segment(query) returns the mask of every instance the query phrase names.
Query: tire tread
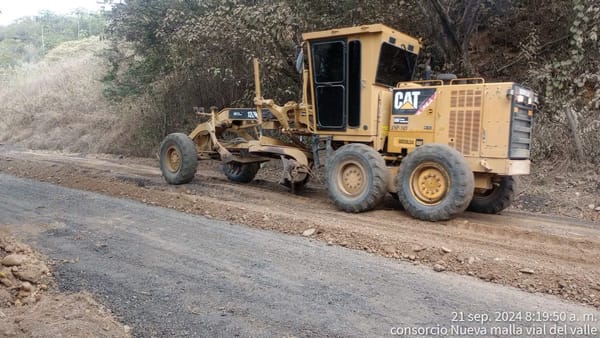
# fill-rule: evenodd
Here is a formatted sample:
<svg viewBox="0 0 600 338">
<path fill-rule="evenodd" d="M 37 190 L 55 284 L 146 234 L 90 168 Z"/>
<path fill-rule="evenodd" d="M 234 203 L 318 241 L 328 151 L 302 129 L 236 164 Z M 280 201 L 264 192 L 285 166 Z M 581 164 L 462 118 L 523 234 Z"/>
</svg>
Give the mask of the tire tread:
<svg viewBox="0 0 600 338">
<path fill-rule="evenodd" d="M 339 148 L 329 160 L 327 168 L 328 186 L 329 195 L 339 209 L 347 212 L 356 213 L 367 211 L 372 209 L 382 201 L 388 190 L 387 186 L 388 182 L 389 173 L 384 160 L 382 156 L 371 147 L 360 143 L 352 143 Z M 335 161 L 348 154 L 352 154 L 365 157 L 367 164 L 371 165 L 370 171 L 373 173 L 372 182 L 368 187 L 369 191 L 363 199 L 356 201 L 350 201 L 342 195 L 338 189 L 333 176 L 335 171 Z M 369 172 L 367 167 L 367 173 Z"/>
<path fill-rule="evenodd" d="M 512 203 L 515 195 L 518 190 L 518 180 L 511 176 L 503 176 L 500 181 L 500 185 L 495 188 L 488 196 L 479 196 L 475 195 L 469 205 L 468 210 L 479 213 L 496 214 L 509 207 Z"/>
<path fill-rule="evenodd" d="M 255 177 L 257 173 L 260 168 L 260 164 L 256 162 L 252 163 L 237 163 L 232 165 L 240 165 L 240 170 L 236 173 L 234 169 L 232 169 L 231 165 L 227 164 L 223 164 L 222 168 L 225 175 L 229 180 L 238 183 L 248 183 L 252 181 Z"/>
<path fill-rule="evenodd" d="M 474 189 L 474 181 L 473 174 L 467 162 L 461 153 L 447 145 L 439 144 L 428 144 L 418 148 L 411 153 L 401 162 L 398 174 L 398 193 L 400 202 L 408 213 L 417 219 L 431 221 L 441 221 L 450 219 L 465 211 L 472 198 Z M 445 166 L 451 180 L 451 186 L 448 197 L 450 200 L 445 199 L 437 205 L 431 206 L 420 204 L 412 195 L 410 191 L 410 187 L 404 185 L 410 185 L 410 173 L 417 165 L 424 161 L 433 161 Z M 448 162 L 448 166 L 441 162 Z"/>
<path fill-rule="evenodd" d="M 161 144 L 160 149 L 160 165 L 163 176 L 168 183 L 174 185 L 189 183 L 194 177 L 197 170 L 198 160 L 196 146 L 193 140 L 190 139 L 187 134 L 179 133 L 174 133 L 167 135 Z M 166 167 L 164 162 L 167 148 L 173 143 L 178 147 L 181 154 L 181 166 L 178 172 L 174 173 L 170 172 Z"/>
</svg>

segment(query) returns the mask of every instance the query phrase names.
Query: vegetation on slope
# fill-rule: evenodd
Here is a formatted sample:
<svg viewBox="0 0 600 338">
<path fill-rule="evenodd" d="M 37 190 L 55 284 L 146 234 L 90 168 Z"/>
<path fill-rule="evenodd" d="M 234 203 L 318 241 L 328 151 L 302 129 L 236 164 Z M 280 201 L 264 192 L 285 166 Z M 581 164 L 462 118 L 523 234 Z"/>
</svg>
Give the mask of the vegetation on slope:
<svg viewBox="0 0 600 338">
<path fill-rule="evenodd" d="M 489 81 L 510 80 L 526 84 L 541 94 L 542 103 L 535 119 L 534 159 L 538 161 L 564 158 L 598 163 L 600 159 L 600 56 L 598 45 L 600 7 L 596 0 L 574 0 L 532 1 L 510 0 L 495 1 L 481 0 L 370 0 L 317 1 L 313 0 L 206 0 L 200 1 L 130 0 L 114 7 L 111 17 L 110 31 L 114 42 L 129 41 L 135 56 L 124 58 L 119 48 L 113 48 L 112 69 L 108 84 L 113 98 L 119 99 L 127 96 L 151 93 L 156 103 L 146 115 L 159 132 L 149 134 L 156 145 L 165 133 L 185 128 L 187 121 L 193 121 L 190 106 L 250 104 L 253 90 L 251 59 L 256 55 L 264 64 L 264 93 L 281 101 L 296 99 L 300 90 L 300 79 L 294 70 L 294 60 L 302 32 L 369 23 L 382 22 L 401 31 L 424 38 L 425 48 L 421 58 L 420 71 L 429 58 L 435 72 L 454 72 L 461 76 L 482 76 Z"/>
<path fill-rule="evenodd" d="M 24 63 L 38 62 L 46 52 L 64 42 L 101 34 L 105 27 L 105 19 L 101 13 L 91 13 L 79 10 L 69 15 L 58 15 L 48 11 L 41 12 L 38 16 L 21 18 L 11 25 L 5 26 L 0 26 L 0 68 L 15 66 Z"/>
<path fill-rule="evenodd" d="M 23 144 L 33 149 L 56 149 L 79 152 L 103 152 L 115 150 L 112 145 L 118 131 L 119 119 L 112 111 L 111 106 L 102 94 L 103 84 L 100 80 L 106 72 L 107 65 L 101 53 L 107 45 L 94 37 L 81 40 L 66 42 L 53 49 L 38 63 L 19 66 L 1 78 L 0 97 L 2 104 L 0 119 L 0 141 Z"/>
<path fill-rule="evenodd" d="M 9 27 L 0 29 L 0 73 L 1 89 L 0 140 L 19 141 L 31 147 L 77 151 L 107 151 L 141 155 L 153 154 L 161 139 L 170 132 L 189 130 L 195 120 L 191 106 L 251 105 L 253 93 L 252 57 L 259 57 L 263 64 L 264 94 L 281 102 L 299 99 L 301 80 L 293 67 L 302 32 L 379 22 L 423 39 L 424 46 L 417 76 L 421 75 L 427 60 L 437 73 L 453 72 L 461 76 L 482 76 L 488 81 L 516 81 L 534 89 L 542 99 L 535 121 L 533 156 L 538 163 L 565 159 L 596 164 L 600 162 L 600 50 L 599 46 L 600 8 L 596 0 L 521 1 L 455 0 L 346 0 L 333 2 L 310 0 L 207 0 L 197 1 L 129 0 L 114 5 L 108 17 L 108 42 L 92 38 L 50 49 L 62 41 L 96 33 L 104 23 L 103 15 L 60 17 L 42 13 L 39 18 L 24 19 Z M 50 51 L 40 63 L 32 63 L 45 54 L 40 48 L 41 22 L 47 24 L 45 43 Z M 11 47 L 17 32 L 21 32 L 20 48 Z M 79 20 L 79 29 L 74 29 L 75 19 Z"/>
</svg>

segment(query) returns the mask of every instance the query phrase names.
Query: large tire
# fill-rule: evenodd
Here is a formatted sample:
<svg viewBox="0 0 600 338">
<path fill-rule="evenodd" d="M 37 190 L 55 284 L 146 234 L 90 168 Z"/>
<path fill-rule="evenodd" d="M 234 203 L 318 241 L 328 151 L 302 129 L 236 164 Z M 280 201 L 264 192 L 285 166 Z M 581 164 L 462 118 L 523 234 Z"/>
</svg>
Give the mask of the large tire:
<svg viewBox="0 0 600 338">
<path fill-rule="evenodd" d="M 172 133 L 165 138 L 161 144 L 160 149 L 160 165 L 163 176 L 168 183 L 176 185 L 188 183 L 194 178 L 197 169 L 198 161 L 197 152 L 195 143 L 187 135 L 180 133 Z"/>
<path fill-rule="evenodd" d="M 327 168 L 327 185 L 330 197 L 338 208 L 347 212 L 352 212 L 356 213 L 366 211 L 373 208 L 381 202 L 388 190 L 389 173 L 383 158 L 379 153 L 369 146 L 362 144 L 349 144 L 339 148 L 329 160 Z"/>
<path fill-rule="evenodd" d="M 250 163 L 228 162 L 230 163 L 223 164 L 222 168 L 224 173 L 229 180 L 238 183 L 248 183 L 252 181 L 255 177 L 257 173 L 260 168 L 260 163 L 256 162 Z"/>
<path fill-rule="evenodd" d="M 518 186 L 518 181 L 511 176 L 501 176 L 497 182 L 493 182 L 493 188 L 485 193 L 475 193 L 471 202 L 468 208 L 468 210 L 480 213 L 494 214 L 498 213 L 507 208 L 511 205 Z"/>
<path fill-rule="evenodd" d="M 397 177 L 397 185 L 399 199 L 405 210 L 412 216 L 418 219 L 430 221 L 438 221 L 447 220 L 463 212 L 469 204 L 473 196 L 474 188 L 474 176 L 462 154 L 453 148 L 442 144 L 429 144 L 417 148 L 402 160 Z"/>
</svg>

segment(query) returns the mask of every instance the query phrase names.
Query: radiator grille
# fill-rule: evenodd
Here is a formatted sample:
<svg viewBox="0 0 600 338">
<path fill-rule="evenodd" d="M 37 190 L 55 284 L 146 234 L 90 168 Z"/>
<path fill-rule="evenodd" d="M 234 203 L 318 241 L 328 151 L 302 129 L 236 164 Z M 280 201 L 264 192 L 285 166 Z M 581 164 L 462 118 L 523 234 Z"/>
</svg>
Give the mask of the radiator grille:
<svg viewBox="0 0 600 338">
<path fill-rule="evenodd" d="M 482 100 L 482 90 L 477 89 L 471 90 L 453 90 L 451 93 L 450 104 L 449 139 L 449 145 L 455 148 L 465 155 L 473 155 L 479 152 L 481 122 Z"/>
<path fill-rule="evenodd" d="M 528 159 L 530 156 L 531 137 L 532 123 L 532 118 L 528 112 L 534 109 L 533 105 L 528 105 L 524 103 L 519 103 L 513 102 L 513 110 L 511 122 L 510 151 L 508 156 L 512 159 Z"/>
</svg>

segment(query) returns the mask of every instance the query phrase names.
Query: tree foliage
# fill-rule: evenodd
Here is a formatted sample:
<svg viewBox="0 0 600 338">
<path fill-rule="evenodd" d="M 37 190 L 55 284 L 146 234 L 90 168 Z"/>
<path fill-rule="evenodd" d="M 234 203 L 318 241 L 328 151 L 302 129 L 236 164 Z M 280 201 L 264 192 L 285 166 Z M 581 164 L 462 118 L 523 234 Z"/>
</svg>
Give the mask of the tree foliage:
<svg viewBox="0 0 600 338">
<path fill-rule="evenodd" d="M 113 6 L 110 24 L 113 42 L 111 55 L 112 69 L 107 78 L 107 94 L 120 100 L 130 95 L 146 95 L 155 101 L 154 113 L 144 112 L 147 122 L 161 130 L 155 134 L 157 144 L 161 134 L 184 128 L 194 120 L 190 112 L 192 106 L 223 106 L 251 104 L 253 85 L 251 59 L 259 56 L 263 65 L 263 83 L 265 95 L 283 101 L 298 98 L 301 79 L 293 68 L 302 32 L 380 22 L 422 39 L 425 47 L 422 51 L 420 69 L 429 58 L 435 72 L 454 72 L 461 76 L 483 76 L 489 81 L 515 81 L 525 84 L 541 94 L 543 103 L 536 119 L 535 159 L 571 156 L 574 146 L 570 140 L 578 137 L 581 141 L 581 158 L 592 161 L 600 159 L 599 66 L 598 38 L 599 8 L 597 0 L 496 0 L 346 0 L 332 1 L 310 0 L 130 0 Z M 567 113 L 572 112 L 572 124 Z"/>
<path fill-rule="evenodd" d="M 71 15 L 58 15 L 48 11 L 42 11 L 36 16 L 22 18 L 9 26 L 0 26 L 0 67 L 15 66 L 21 63 L 33 62 L 37 61 L 49 50 L 66 41 L 75 40 L 103 33 L 106 21 L 101 13 L 91 13 L 76 9 Z"/>
</svg>

